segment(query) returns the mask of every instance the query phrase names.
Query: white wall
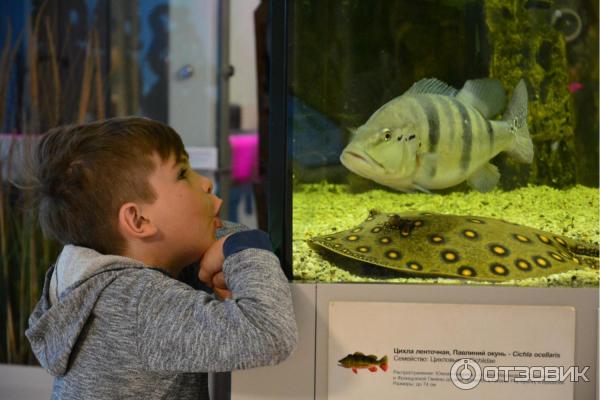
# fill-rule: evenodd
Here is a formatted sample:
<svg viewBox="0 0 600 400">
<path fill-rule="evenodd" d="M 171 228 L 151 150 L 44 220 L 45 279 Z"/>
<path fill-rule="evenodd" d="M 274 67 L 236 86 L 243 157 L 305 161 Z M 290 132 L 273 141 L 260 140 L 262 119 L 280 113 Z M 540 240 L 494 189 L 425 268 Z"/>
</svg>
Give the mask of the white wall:
<svg viewBox="0 0 600 400">
<path fill-rule="evenodd" d="M 0 400 L 44 400 L 50 398 L 52 390 L 52 376 L 40 367 L 13 365 L 0 364 Z"/>
<path fill-rule="evenodd" d="M 230 80 L 230 103 L 241 105 L 241 130 L 256 130 L 258 126 L 258 118 L 255 47 L 254 24 L 254 12 L 260 3 L 260 0 L 230 0 L 230 60 L 235 69 L 235 74 Z"/>
<path fill-rule="evenodd" d="M 216 147 L 217 65 L 218 0 L 191 1 L 183 0 L 170 0 L 169 39 L 169 123 L 182 137 L 185 146 Z M 187 80 L 176 80 L 176 72 L 183 66 L 188 64 L 193 68 L 193 73 Z"/>
</svg>

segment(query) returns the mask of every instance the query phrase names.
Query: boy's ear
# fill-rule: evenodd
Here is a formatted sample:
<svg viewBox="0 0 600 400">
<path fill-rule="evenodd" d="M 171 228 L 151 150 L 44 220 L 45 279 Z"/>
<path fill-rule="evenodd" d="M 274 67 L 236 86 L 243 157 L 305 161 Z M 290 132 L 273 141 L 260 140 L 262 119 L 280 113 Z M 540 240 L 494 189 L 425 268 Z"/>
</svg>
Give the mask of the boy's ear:
<svg viewBox="0 0 600 400">
<path fill-rule="evenodd" d="M 119 211 L 119 227 L 124 235 L 135 238 L 146 238 L 155 235 L 158 231 L 156 226 L 147 218 L 142 214 L 141 209 L 137 203 L 129 202 L 122 205 Z"/>
</svg>

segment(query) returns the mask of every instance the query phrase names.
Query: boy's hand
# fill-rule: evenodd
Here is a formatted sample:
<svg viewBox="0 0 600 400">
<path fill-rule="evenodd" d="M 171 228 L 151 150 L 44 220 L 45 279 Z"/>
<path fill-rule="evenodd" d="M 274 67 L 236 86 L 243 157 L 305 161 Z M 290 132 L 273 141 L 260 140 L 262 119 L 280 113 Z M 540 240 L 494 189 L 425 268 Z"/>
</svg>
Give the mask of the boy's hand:
<svg viewBox="0 0 600 400">
<path fill-rule="evenodd" d="M 222 300 L 233 297 L 231 293 L 228 289 L 225 282 L 224 276 L 222 271 L 214 275 L 212 282 L 213 285 L 212 288 L 215 293 Z"/>
<path fill-rule="evenodd" d="M 214 290 L 217 295 L 222 299 L 231 297 L 231 293 L 226 286 L 222 270 L 224 260 L 223 249 L 223 244 L 229 235 L 226 235 L 218 240 L 209 247 L 200 261 L 200 268 L 198 274 L 199 280 Z"/>
</svg>

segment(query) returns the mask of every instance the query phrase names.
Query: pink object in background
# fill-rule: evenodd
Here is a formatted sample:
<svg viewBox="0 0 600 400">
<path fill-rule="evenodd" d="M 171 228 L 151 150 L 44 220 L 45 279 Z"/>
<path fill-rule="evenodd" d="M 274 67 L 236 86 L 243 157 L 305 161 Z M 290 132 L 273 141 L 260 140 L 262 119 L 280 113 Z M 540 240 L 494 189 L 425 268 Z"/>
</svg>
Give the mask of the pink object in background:
<svg viewBox="0 0 600 400">
<path fill-rule="evenodd" d="M 584 86 L 582 83 L 578 82 L 570 82 L 568 85 L 568 90 L 570 93 L 574 93 L 584 88 Z"/>
<path fill-rule="evenodd" d="M 258 133 L 253 133 L 251 134 L 233 134 L 228 136 L 229 143 L 231 147 L 231 157 L 232 179 L 237 183 L 246 183 L 251 181 L 258 176 Z"/>
</svg>

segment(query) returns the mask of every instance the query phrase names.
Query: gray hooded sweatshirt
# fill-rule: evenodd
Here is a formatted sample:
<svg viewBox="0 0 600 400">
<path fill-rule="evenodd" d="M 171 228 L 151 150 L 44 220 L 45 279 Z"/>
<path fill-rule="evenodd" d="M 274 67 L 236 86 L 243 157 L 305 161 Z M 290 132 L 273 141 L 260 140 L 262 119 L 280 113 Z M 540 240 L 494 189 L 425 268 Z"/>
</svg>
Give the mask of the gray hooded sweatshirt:
<svg viewBox="0 0 600 400">
<path fill-rule="evenodd" d="M 56 263 L 47 273 L 42 296 L 30 317 L 26 335 L 40 364 L 55 377 L 52 399 L 208 399 L 207 372 L 229 371 L 279 363 L 290 355 L 297 343 L 297 327 L 294 317 L 289 287 L 276 256 L 271 252 L 268 237 L 264 232 L 253 230 L 234 233 L 225 241 L 223 273 L 233 298 L 221 302 L 213 295 L 170 277 L 164 272 L 128 258 L 101 254 L 91 249 L 69 245 L 65 246 Z"/>
</svg>

